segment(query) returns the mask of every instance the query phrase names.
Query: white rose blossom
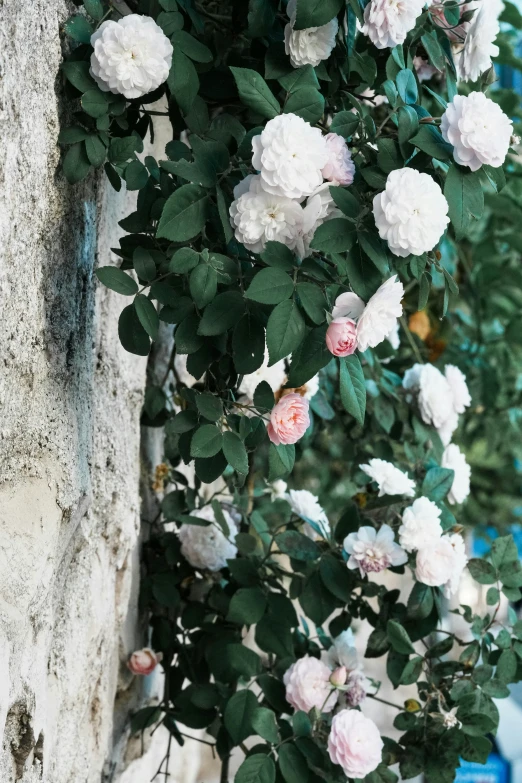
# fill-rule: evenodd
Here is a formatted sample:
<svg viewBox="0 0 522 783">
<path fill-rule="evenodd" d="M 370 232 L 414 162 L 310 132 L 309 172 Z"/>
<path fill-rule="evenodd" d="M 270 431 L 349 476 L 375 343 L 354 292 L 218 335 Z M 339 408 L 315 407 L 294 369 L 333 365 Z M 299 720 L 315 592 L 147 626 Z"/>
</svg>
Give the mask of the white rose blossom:
<svg viewBox="0 0 522 783">
<path fill-rule="evenodd" d="M 348 674 L 358 671 L 362 671 L 362 665 L 355 647 L 355 638 L 352 630 L 348 629 L 335 638 L 332 645 L 326 653 L 326 659 L 328 664 L 333 669 L 341 666 L 346 668 Z"/>
<path fill-rule="evenodd" d="M 374 527 L 366 526 L 360 527 L 357 533 L 351 533 L 344 540 L 343 547 L 350 556 L 347 565 L 349 569 L 359 569 L 361 576 L 371 573 L 378 573 L 392 566 L 400 566 L 407 562 L 407 554 L 394 540 L 394 532 L 388 525 L 383 524 L 377 533 Z"/>
<path fill-rule="evenodd" d="M 211 524 L 206 526 L 183 524 L 178 533 L 182 545 L 181 552 L 188 562 L 195 568 L 203 570 L 217 571 L 226 567 L 228 559 L 235 559 L 238 550 L 234 543 L 238 532 L 237 525 L 228 511 L 223 507 L 222 511 L 229 529 L 229 537 L 227 538 L 217 522 L 212 507 L 208 505 L 191 512 L 191 516 L 206 520 Z"/>
<path fill-rule="evenodd" d="M 279 479 L 269 484 L 270 496 L 272 502 L 281 499 L 286 499 L 286 495 L 288 487 L 286 481 Z"/>
<path fill-rule="evenodd" d="M 407 33 L 414 28 L 417 17 L 422 13 L 426 0 L 370 0 L 364 11 L 364 25 L 361 31 L 369 37 L 372 42 L 378 49 L 393 48 L 405 41 Z"/>
<path fill-rule="evenodd" d="M 166 81 L 171 67 L 173 50 L 170 40 L 152 18 L 138 14 L 130 14 L 122 18 L 117 22 L 108 20 L 102 23 L 90 39 L 94 50 L 91 59 L 90 72 L 101 90 L 123 95 L 128 99 L 138 98 L 153 91 Z"/>
<path fill-rule="evenodd" d="M 261 180 L 259 175 L 250 175 L 233 190 L 235 198 L 230 207 L 230 216 L 236 239 L 252 252 L 261 254 L 267 241 L 278 241 L 292 249 L 296 247 L 303 223 L 303 210 L 299 202 L 294 199 L 267 192 L 261 187 Z"/>
<path fill-rule="evenodd" d="M 305 656 L 291 666 L 286 672 L 283 678 L 286 689 L 286 699 L 294 709 L 303 711 L 308 713 L 314 707 L 323 712 L 331 712 L 337 704 L 337 692 L 330 682 L 331 671 L 325 663 L 316 658 Z"/>
<path fill-rule="evenodd" d="M 459 368 L 453 365 L 446 365 L 444 372 L 445 376 L 450 388 L 452 396 L 454 409 L 457 414 L 463 414 L 467 408 L 471 405 L 471 398 L 467 384 L 466 377 Z"/>
<path fill-rule="evenodd" d="M 452 436 L 458 425 L 458 414 L 463 412 L 471 404 L 471 400 L 464 375 L 458 368 L 452 365 L 447 365 L 443 375 L 437 368 L 430 364 L 416 364 L 404 374 L 403 386 L 406 390 L 414 392 L 417 396 L 417 400 L 422 419 L 425 423 L 433 425 L 437 430 L 445 447 L 449 444 Z"/>
<path fill-rule="evenodd" d="M 269 367 L 269 358 L 268 351 L 265 346 L 265 354 L 263 364 L 254 372 L 243 376 L 241 383 L 238 390 L 240 394 L 244 395 L 249 401 L 253 400 L 255 390 L 262 381 L 268 383 L 274 393 L 279 391 L 286 381 L 286 368 L 284 359 L 277 362 L 273 365 Z"/>
<path fill-rule="evenodd" d="M 448 204 L 439 186 L 430 175 L 419 172 L 411 167 L 393 170 L 387 178 L 385 191 L 375 196 L 373 200 L 373 213 L 380 237 L 387 242 L 392 253 L 402 258 L 411 254 L 418 256 L 434 248 L 444 233 L 449 222 L 448 211 Z"/>
<path fill-rule="evenodd" d="M 494 42 L 500 30 L 498 18 L 503 8 L 503 3 L 498 0 L 481 0 L 481 3 L 473 3 L 473 7 L 477 9 L 468 29 L 463 47 L 460 43 L 454 45 L 454 57 L 459 78 L 463 81 L 477 81 L 481 75 L 491 67 L 493 58 L 498 56 L 499 48 Z"/>
<path fill-rule="evenodd" d="M 443 453 L 441 462 L 441 466 L 448 469 L 454 470 L 455 476 L 451 489 L 448 495 L 448 501 L 452 504 L 461 504 L 466 500 L 470 492 L 471 469 L 464 455 L 456 444 L 449 444 Z"/>
<path fill-rule="evenodd" d="M 428 586 L 444 588 L 445 597 L 450 597 L 457 591 L 463 571 L 467 564 L 464 541 L 459 534 L 443 536 L 439 539 L 418 550 L 416 558 L 416 567 L 415 574 L 417 581 Z"/>
<path fill-rule="evenodd" d="M 298 68 L 307 65 L 317 66 L 323 61 L 328 59 L 333 51 L 338 30 L 338 21 L 336 17 L 324 25 L 298 30 L 294 29 L 296 18 L 296 0 L 289 0 L 287 7 L 287 13 L 290 19 L 284 30 L 285 44 L 285 50 L 293 67 Z"/>
<path fill-rule="evenodd" d="M 402 517 L 402 524 L 399 529 L 399 542 L 401 547 L 408 552 L 413 552 L 440 538 L 443 532 L 440 522 L 441 512 L 434 502 L 425 497 L 420 497 L 414 501 L 412 505 L 404 510 Z"/>
<path fill-rule="evenodd" d="M 328 151 L 326 141 L 321 131 L 295 114 L 289 113 L 277 116 L 268 122 L 260 135 L 254 137 L 252 141 L 253 152 L 252 165 L 260 174 L 262 189 L 268 193 L 300 201 L 313 193 L 323 182 L 322 170 L 328 161 Z"/>
<path fill-rule="evenodd" d="M 303 532 L 311 538 L 316 539 L 320 537 L 327 537 L 330 532 L 330 527 L 328 519 L 324 510 L 320 504 L 317 497 L 307 490 L 290 490 L 285 497 L 291 508 L 294 513 L 304 519 L 305 523 L 303 527 Z M 309 520 L 317 526 L 321 532 L 320 534 L 307 520 Z"/>
<path fill-rule="evenodd" d="M 382 284 L 366 305 L 360 297 L 350 292 L 342 294 L 337 298 L 332 313 L 332 318 L 350 318 L 357 322 L 357 347 L 362 353 L 370 347 L 375 347 L 383 341 L 393 335 L 397 325 L 397 319 L 402 315 L 403 311 L 401 302 L 404 294 L 404 289 L 402 284 L 395 275 Z"/>
<path fill-rule="evenodd" d="M 408 477 L 406 473 L 402 472 L 391 463 L 381 459 L 373 458 L 366 464 L 359 465 L 360 469 L 364 471 L 370 478 L 378 484 L 379 490 L 379 497 L 386 495 L 404 495 L 412 498 L 415 494 L 415 482 Z"/>
<path fill-rule="evenodd" d="M 373 721 L 356 710 L 345 709 L 337 713 L 333 718 L 330 733 L 328 739 L 328 752 L 332 762 L 341 766 L 346 776 L 351 779 L 362 779 L 377 768 L 382 759 L 382 752 L 384 745 L 377 727 Z"/>
<path fill-rule="evenodd" d="M 353 183 L 355 172 L 355 164 L 353 163 L 351 153 L 346 142 L 343 137 L 335 133 L 328 133 L 325 138 L 327 146 L 328 156 L 328 161 L 322 172 L 324 179 L 329 181 L 336 185 L 347 186 Z"/>
<path fill-rule="evenodd" d="M 466 96 L 456 95 L 446 109 L 442 116 L 441 129 L 443 138 L 454 146 L 453 157 L 457 163 L 476 172 L 483 164 L 498 168 L 504 163 L 511 143 L 513 124 L 497 103 L 488 98 L 481 92 L 473 92 Z"/>
</svg>

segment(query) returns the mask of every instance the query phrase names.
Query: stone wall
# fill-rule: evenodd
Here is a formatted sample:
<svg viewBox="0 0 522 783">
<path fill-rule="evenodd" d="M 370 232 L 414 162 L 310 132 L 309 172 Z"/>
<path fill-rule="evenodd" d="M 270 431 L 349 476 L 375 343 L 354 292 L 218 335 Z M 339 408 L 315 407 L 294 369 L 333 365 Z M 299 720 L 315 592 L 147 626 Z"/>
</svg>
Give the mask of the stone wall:
<svg viewBox="0 0 522 783">
<path fill-rule="evenodd" d="M 117 319 L 124 298 L 97 286 L 92 267 L 111 263 L 110 246 L 116 243 L 117 220 L 130 211 L 130 201 L 91 180 L 84 186 L 68 187 L 60 173 L 60 152 L 56 145 L 62 115 L 60 67 L 63 41 L 61 27 L 72 9 L 64 0 L 0 0 L 0 664 L 0 734 L 4 735 L 0 761 L 1 783 L 98 783 L 116 778 L 111 758 L 129 711 L 138 702 L 138 684 L 123 665 L 128 652 L 142 642 L 136 610 L 137 574 L 136 546 L 139 527 L 139 420 L 146 366 L 145 360 L 125 353 L 117 340 Z"/>
</svg>

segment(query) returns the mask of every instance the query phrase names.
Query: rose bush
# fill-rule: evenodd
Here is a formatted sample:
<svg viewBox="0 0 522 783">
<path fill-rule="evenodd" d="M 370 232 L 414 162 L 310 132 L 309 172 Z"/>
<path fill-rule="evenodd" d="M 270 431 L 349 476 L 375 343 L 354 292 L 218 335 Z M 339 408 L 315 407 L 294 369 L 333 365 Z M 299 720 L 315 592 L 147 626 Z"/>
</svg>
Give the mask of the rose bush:
<svg viewBox="0 0 522 783">
<path fill-rule="evenodd" d="M 62 67 L 75 121 L 61 132 L 66 178 L 74 184 L 102 165 L 113 187 L 137 191 L 136 210 L 123 220 L 117 265 L 96 270 L 99 281 L 132 301 L 120 312 L 119 335 L 125 350 L 145 357 L 159 338 L 172 350 L 162 383 L 147 387 L 142 424 L 164 429 L 164 461 L 156 472 L 158 512 L 144 550 L 142 604 L 149 614 L 153 648 L 136 652 L 129 663 L 133 672 L 147 674 L 161 660 L 166 682 L 162 703 L 136 713 L 134 730 L 161 722 L 181 745 L 187 729 L 206 729 L 222 765 L 221 782 L 227 781 L 230 755 L 238 747 L 245 756 L 234 779 L 239 783 L 343 781 L 347 777 L 390 783 L 420 774 L 437 783 L 452 782 L 460 759 L 485 762 L 499 722 L 496 703 L 522 675 L 521 628 L 512 608 L 502 631 L 497 624 L 502 599 L 521 599 L 522 571 L 512 536 L 500 535 L 486 560 L 469 558 L 464 539 L 465 525 L 496 521 L 502 534 L 514 518 L 521 440 L 506 435 L 522 423 L 520 313 L 522 282 L 518 228 L 522 214 L 522 169 L 509 151 L 512 123 L 522 116 L 510 90 L 495 89 L 491 56 L 517 68 L 508 27 L 522 27 L 522 18 L 509 2 L 425 3 L 420 0 L 248 0 L 127 0 L 132 14 L 123 16 L 106 0 L 76 0 L 80 10 L 65 26 L 75 44 Z M 416 685 L 418 698 L 382 706 L 394 714 L 395 739 L 386 737 L 364 713 L 368 702 L 379 697 L 379 683 L 367 680 L 351 634 L 363 625 L 371 626 L 365 658 L 383 658 L 391 686 Z M 449 598 L 458 603 L 459 584 L 466 569 L 486 590 L 491 611 L 482 617 L 467 605 L 454 609 L 470 630 L 456 637 L 446 625 Z M 169 119 L 173 135 L 159 161 L 144 150 L 158 113 Z M 406 602 L 386 586 L 390 570 L 410 594 Z"/>
</svg>

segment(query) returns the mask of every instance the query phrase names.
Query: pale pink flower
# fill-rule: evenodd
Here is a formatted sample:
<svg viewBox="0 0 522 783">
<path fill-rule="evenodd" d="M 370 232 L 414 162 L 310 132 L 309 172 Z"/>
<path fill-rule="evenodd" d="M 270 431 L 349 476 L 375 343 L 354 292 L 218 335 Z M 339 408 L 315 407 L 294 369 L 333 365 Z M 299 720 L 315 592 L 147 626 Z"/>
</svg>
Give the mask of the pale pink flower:
<svg viewBox="0 0 522 783">
<path fill-rule="evenodd" d="M 328 161 L 322 170 L 323 178 L 337 185 L 346 186 L 351 185 L 354 179 L 355 171 L 355 166 L 352 160 L 351 153 L 343 137 L 335 133 L 328 133 L 325 138 L 327 147 Z"/>
<path fill-rule="evenodd" d="M 464 542 L 461 536 L 456 534 L 442 536 L 438 541 L 433 541 L 418 551 L 416 561 L 416 579 L 423 584 L 434 587 L 443 587 L 446 597 L 450 597 L 457 591 L 462 573 L 467 564 L 467 559 Z"/>
<path fill-rule="evenodd" d="M 348 674 L 345 666 L 338 666 L 332 673 L 330 677 L 330 683 L 336 687 L 342 686 L 346 683 Z"/>
<path fill-rule="evenodd" d="M 357 327 L 355 321 L 350 318 L 337 318 L 332 321 L 329 326 L 326 335 L 326 344 L 328 349 L 334 356 L 341 357 L 345 357 L 354 353 L 357 347 Z"/>
<path fill-rule="evenodd" d="M 301 710 L 308 713 L 313 707 L 322 712 L 332 712 L 337 702 L 337 693 L 330 681 L 331 671 L 327 665 L 315 657 L 305 656 L 291 666 L 286 672 L 283 679 L 286 689 L 286 700 L 297 710 Z"/>
<path fill-rule="evenodd" d="M 273 409 L 270 416 L 270 422 L 267 428 L 269 439 L 276 445 L 287 445 L 294 444 L 304 435 L 310 424 L 309 411 L 309 404 L 307 400 L 297 393 L 290 393 L 282 398 Z"/>
<path fill-rule="evenodd" d="M 347 565 L 350 570 L 358 568 L 362 577 L 370 573 L 378 573 L 392 566 L 399 566 L 407 563 L 407 554 L 394 540 L 394 532 L 388 525 L 383 524 L 378 532 L 373 527 L 363 526 L 355 533 L 351 533 L 344 539 L 343 546 L 345 550 L 350 556 Z"/>
<path fill-rule="evenodd" d="M 162 653 L 155 653 L 151 648 L 143 648 L 143 649 L 133 652 L 130 657 L 127 665 L 131 672 L 136 675 L 148 675 L 152 673 L 163 657 Z"/>
<path fill-rule="evenodd" d="M 382 750 L 384 745 L 377 727 L 373 721 L 356 710 L 343 710 L 334 716 L 328 741 L 328 752 L 332 762 L 341 766 L 346 776 L 353 779 L 361 779 L 378 767 L 382 759 Z"/>
</svg>

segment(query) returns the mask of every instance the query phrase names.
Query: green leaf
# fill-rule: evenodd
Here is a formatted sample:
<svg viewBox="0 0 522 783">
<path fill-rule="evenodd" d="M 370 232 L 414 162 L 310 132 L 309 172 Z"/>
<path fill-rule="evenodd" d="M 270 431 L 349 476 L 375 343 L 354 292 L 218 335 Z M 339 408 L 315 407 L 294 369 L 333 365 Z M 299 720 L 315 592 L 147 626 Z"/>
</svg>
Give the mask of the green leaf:
<svg viewBox="0 0 522 783">
<path fill-rule="evenodd" d="M 171 36 L 171 41 L 174 47 L 179 47 L 180 50 L 192 60 L 202 63 L 209 63 L 214 59 L 211 50 L 206 46 L 191 35 L 185 31 L 180 29 L 174 32 Z"/>
<path fill-rule="evenodd" d="M 199 89 L 199 79 L 198 74 L 191 60 L 182 51 L 180 47 L 174 47 L 171 67 L 167 81 L 168 88 L 182 111 L 185 115 L 189 114 L 194 102 Z"/>
<path fill-rule="evenodd" d="M 276 8 L 274 4 L 271 0 L 249 0 L 248 23 L 248 35 L 252 38 L 256 38 L 268 36 L 274 24 L 276 15 Z"/>
<path fill-rule="evenodd" d="M 426 33 L 421 37 L 421 41 L 428 55 L 429 60 L 433 66 L 442 72 L 445 67 L 445 56 L 438 40 L 437 33 L 434 29 L 430 32 Z"/>
<path fill-rule="evenodd" d="M 234 694 L 229 700 L 226 705 L 224 713 L 224 723 L 234 745 L 237 745 L 253 733 L 251 722 L 254 713 L 258 707 L 257 699 L 251 690 L 242 690 Z"/>
<path fill-rule="evenodd" d="M 104 9 L 101 0 L 83 0 L 83 2 L 85 9 L 90 16 L 97 21 L 99 21 L 103 18 L 104 14 Z"/>
<path fill-rule="evenodd" d="M 65 32 L 72 39 L 81 43 L 90 44 L 91 37 L 94 31 L 93 27 L 84 16 L 78 15 L 69 18 L 64 25 Z"/>
<path fill-rule="evenodd" d="M 241 101 L 248 107 L 267 119 L 272 119 L 280 113 L 280 107 L 279 103 L 264 80 L 258 72 L 250 69 L 229 66 L 232 72 L 235 80 Z"/>
<path fill-rule="evenodd" d="M 157 312 L 154 306 L 149 298 L 142 294 L 138 294 L 133 302 L 140 322 L 144 329 L 152 340 L 156 340 L 158 335 L 159 325 L 159 320 Z"/>
<path fill-rule="evenodd" d="M 414 619 L 419 620 L 426 619 L 431 613 L 434 603 L 432 588 L 416 581 L 408 600 L 408 616 Z"/>
<path fill-rule="evenodd" d="M 346 189 L 338 186 L 330 186 L 329 191 L 337 207 L 349 218 L 356 219 L 361 211 L 361 205 L 356 196 Z"/>
<path fill-rule="evenodd" d="M 269 449 L 269 476 L 268 480 L 271 482 L 288 475 L 293 468 L 295 460 L 295 446 L 291 445 L 283 445 L 277 446 L 271 443 Z"/>
<path fill-rule="evenodd" d="M 292 271 L 294 268 L 294 256 L 291 250 L 280 242 L 268 241 L 261 255 L 261 259 L 268 265 L 272 267 L 278 267 L 286 271 Z"/>
<path fill-rule="evenodd" d="M 139 289 L 136 281 L 120 269 L 116 267 L 108 266 L 97 268 L 95 273 L 99 280 L 107 287 L 125 296 L 131 296 L 137 293 Z"/>
<path fill-rule="evenodd" d="M 192 270 L 199 264 L 200 258 L 200 254 L 196 251 L 188 247 L 184 247 L 175 252 L 169 264 L 169 271 L 178 274 L 184 274 Z"/>
<path fill-rule="evenodd" d="M 249 374 L 254 372 L 263 365 L 265 346 L 265 334 L 263 326 L 250 315 L 244 315 L 237 323 L 233 333 L 232 344 L 234 359 L 234 364 L 238 374 Z"/>
<path fill-rule="evenodd" d="M 249 678 L 259 675 L 262 669 L 261 659 L 257 653 L 241 644 L 233 644 L 227 645 L 226 652 L 227 658 L 232 668 L 242 676 Z"/>
<path fill-rule="evenodd" d="M 152 281 L 156 276 L 156 266 L 151 254 L 146 248 L 138 247 L 134 250 L 133 257 L 133 266 L 139 278 L 148 282 Z"/>
<path fill-rule="evenodd" d="M 231 290 L 217 295 L 213 301 L 205 308 L 199 327 L 199 335 L 212 336 L 222 334 L 235 325 L 241 318 L 245 309 L 245 303 L 240 292 Z"/>
<path fill-rule="evenodd" d="M 196 406 L 199 412 L 205 419 L 214 422 L 218 421 L 223 415 L 223 405 L 220 399 L 210 392 L 205 392 L 195 397 Z"/>
<path fill-rule="evenodd" d="M 468 563 L 469 570 L 473 578 L 480 584 L 492 584 L 497 581 L 497 575 L 496 570 L 490 563 L 482 559 L 476 558 L 470 560 Z"/>
<path fill-rule="evenodd" d="M 280 550 L 285 554 L 294 559 L 306 561 L 312 561 L 317 559 L 320 555 L 320 551 L 316 543 L 306 536 L 296 531 L 288 530 L 276 536 L 276 542 Z"/>
<path fill-rule="evenodd" d="M 280 737 L 274 712 L 270 709 L 263 707 L 259 707 L 254 713 L 252 717 L 252 726 L 256 734 L 272 744 L 279 742 Z"/>
<path fill-rule="evenodd" d="M 280 746 L 278 752 L 278 760 L 279 768 L 284 779 L 285 783 L 306 783 L 309 779 L 309 773 L 308 766 L 304 757 L 297 747 L 293 744 L 287 743 Z"/>
<path fill-rule="evenodd" d="M 510 535 L 499 537 L 493 541 L 491 549 L 491 559 L 493 564 L 497 569 L 509 563 L 518 562 L 519 559 L 517 547 L 512 535 Z"/>
<path fill-rule="evenodd" d="M 357 114 L 350 111 L 342 111 L 334 115 L 334 116 L 329 130 L 345 138 L 351 137 L 357 129 L 360 122 L 360 118 Z"/>
<path fill-rule="evenodd" d="M 68 182 L 72 184 L 76 184 L 85 178 L 89 173 L 91 169 L 91 165 L 86 153 L 85 148 L 83 143 L 77 143 L 72 145 L 65 155 L 63 163 L 63 173 Z"/>
<path fill-rule="evenodd" d="M 316 87 L 310 86 L 304 86 L 290 93 L 284 107 L 284 113 L 290 113 L 298 115 L 308 122 L 314 124 L 319 121 L 324 112 L 325 104 L 325 99 Z"/>
<path fill-rule="evenodd" d="M 386 247 L 377 234 L 368 232 L 359 232 L 358 230 L 357 235 L 358 243 L 363 251 L 372 261 L 381 274 L 384 276 L 389 274 L 389 265 Z"/>
<path fill-rule="evenodd" d="M 265 409 L 270 410 L 273 408 L 275 402 L 274 393 L 270 384 L 266 381 L 262 381 L 256 388 L 254 392 L 253 400 L 255 407 L 261 410 Z"/>
<path fill-rule="evenodd" d="M 257 753 L 246 758 L 239 768 L 234 779 L 234 783 L 275 783 L 276 771 L 275 765 L 271 757 L 261 753 Z"/>
<path fill-rule="evenodd" d="M 286 300 L 277 305 L 272 312 L 268 321 L 266 333 L 266 342 L 270 359 L 270 366 L 278 361 L 285 358 L 298 348 L 305 335 L 305 323 L 302 315 L 294 300 Z"/>
<path fill-rule="evenodd" d="M 192 437 L 190 451 L 192 457 L 201 457 L 208 458 L 217 454 L 222 449 L 222 435 L 218 428 L 212 424 L 205 424 L 198 429 Z"/>
<path fill-rule="evenodd" d="M 323 26 L 333 19 L 340 11 L 344 4 L 344 0 L 299 0 L 297 4 L 297 16 L 295 26 L 295 30 L 303 30 L 307 28 Z"/>
<path fill-rule="evenodd" d="M 85 140 L 85 149 L 88 159 L 92 166 L 97 167 L 101 165 L 105 160 L 108 151 L 97 134 L 90 134 Z"/>
<path fill-rule="evenodd" d="M 397 622 L 390 619 L 387 624 L 387 635 L 392 646 L 395 651 L 402 655 L 415 654 L 415 649 L 412 644 L 408 634 L 404 627 Z"/>
<path fill-rule="evenodd" d="M 454 227 L 457 240 L 466 235 L 474 220 L 479 219 L 483 213 L 484 205 L 484 196 L 479 173 L 463 169 L 454 164 L 449 169 L 444 189 L 444 194 L 448 202 L 450 219 Z"/>
<path fill-rule="evenodd" d="M 96 87 L 89 90 L 82 95 L 81 102 L 82 107 L 87 114 L 92 117 L 97 118 L 102 116 L 108 112 L 110 103 L 109 101 L 108 94 Z"/>
<path fill-rule="evenodd" d="M 69 145 L 81 142 L 89 137 L 89 132 L 79 126 L 71 126 L 60 131 L 58 138 L 58 144 Z"/>
<path fill-rule="evenodd" d="M 184 20 L 182 14 L 176 11 L 172 11 L 170 12 L 161 12 L 158 16 L 156 21 L 168 37 L 172 36 L 174 33 L 183 28 Z"/>
<path fill-rule="evenodd" d="M 416 104 L 418 100 L 418 95 L 417 84 L 413 72 L 408 69 L 401 69 L 396 77 L 397 90 L 401 98 L 405 104 Z"/>
<path fill-rule="evenodd" d="M 313 377 L 332 360 L 332 356 L 327 347 L 325 342 L 327 327 L 324 325 L 311 330 L 306 337 L 297 351 L 293 353 L 288 381 L 289 385 L 295 388 L 302 386 Z"/>
<path fill-rule="evenodd" d="M 137 160 L 133 160 L 127 165 L 125 172 L 125 179 L 127 187 L 127 190 L 131 191 L 135 190 L 139 190 L 145 187 L 149 178 L 149 174 L 147 169 L 141 161 Z"/>
<path fill-rule="evenodd" d="M 400 681 L 401 685 L 410 685 L 416 683 L 422 672 L 423 657 L 415 657 L 410 660 L 403 669 Z"/>
<path fill-rule="evenodd" d="M 174 433 L 180 434 L 194 429 L 198 423 L 198 418 L 196 412 L 192 410 L 185 410 L 175 415 L 175 417 L 169 421 L 170 430 Z"/>
<path fill-rule="evenodd" d="M 150 349 L 150 340 L 138 317 L 135 307 L 131 304 L 124 308 L 120 315 L 118 325 L 118 333 L 120 341 L 125 350 L 131 353 L 142 356 L 147 356 Z"/>
<path fill-rule="evenodd" d="M 352 415 L 360 425 L 364 424 L 366 405 L 366 390 L 363 371 L 358 357 L 353 355 L 340 360 L 340 391 L 342 404 L 346 411 Z"/>
<path fill-rule="evenodd" d="M 277 268 L 266 268 L 258 272 L 253 279 L 245 293 L 245 297 L 254 301 L 266 304 L 278 304 L 287 299 L 292 295 L 294 288 L 291 278 L 283 271 Z"/>
<path fill-rule="evenodd" d="M 421 125 L 417 134 L 410 139 L 411 143 L 426 154 L 438 160 L 444 161 L 452 159 L 453 155 L 453 147 L 445 141 L 437 128 L 432 125 Z"/>
<path fill-rule="evenodd" d="M 312 249 L 321 251 L 325 253 L 340 253 L 351 249 L 355 240 L 356 232 L 354 224 L 350 221 L 344 218 L 333 218 L 320 225 L 316 231 L 310 246 Z"/>
<path fill-rule="evenodd" d="M 455 476 L 455 472 L 450 469 L 436 467 L 428 470 L 422 485 L 422 494 L 430 499 L 434 501 L 442 501 L 451 489 Z"/>
<path fill-rule="evenodd" d="M 300 303 L 305 312 L 312 321 L 316 324 L 325 323 L 327 306 L 326 300 L 322 291 L 316 284 L 304 282 L 298 283 L 296 288 Z"/>
<path fill-rule="evenodd" d="M 166 201 L 157 230 L 157 238 L 164 238 L 177 242 L 183 242 L 193 238 L 203 229 L 207 218 L 208 195 L 206 190 L 197 185 L 187 184 L 176 190 Z"/>
<path fill-rule="evenodd" d="M 217 292 L 217 276 L 216 272 L 210 265 L 202 263 L 192 270 L 189 281 L 189 286 L 191 295 L 198 309 L 203 309 L 207 304 L 213 300 Z"/>
<path fill-rule="evenodd" d="M 240 588 L 232 597 L 229 607 L 227 621 L 243 625 L 253 625 L 260 621 L 265 612 L 267 604 L 267 600 L 265 595 L 260 588 L 256 587 L 250 588 Z"/>
<path fill-rule="evenodd" d="M 90 63 L 83 61 L 69 61 L 62 64 L 62 69 L 68 81 L 82 93 L 95 89 L 97 86 L 94 80 L 90 75 Z"/>
<path fill-rule="evenodd" d="M 246 475 L 249 471 L 248 456 L 242 440 L 236 433 L 226 431 L 223 435 L 223 452 L 229 464 L 239 473 Z"/>
</svg>

